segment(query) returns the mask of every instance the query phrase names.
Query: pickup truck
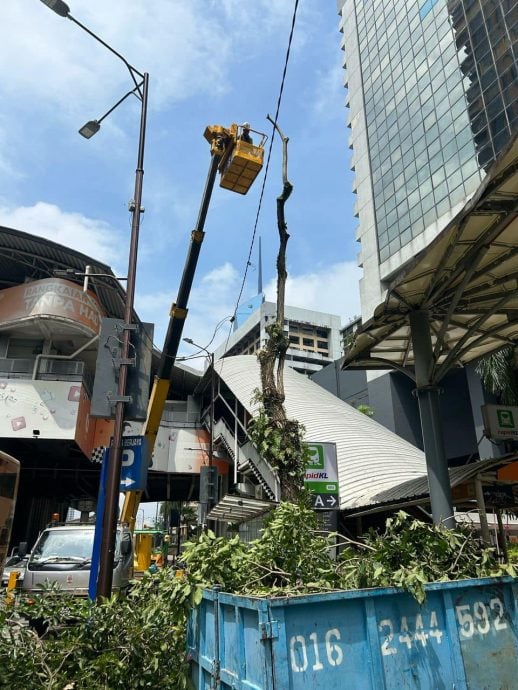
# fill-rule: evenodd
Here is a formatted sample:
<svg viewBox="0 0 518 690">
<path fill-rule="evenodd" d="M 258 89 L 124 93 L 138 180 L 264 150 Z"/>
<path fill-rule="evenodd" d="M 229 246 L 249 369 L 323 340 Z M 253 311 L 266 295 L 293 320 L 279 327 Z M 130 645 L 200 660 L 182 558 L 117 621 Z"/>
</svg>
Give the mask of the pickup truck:
<svg viewBox="0 0 518 690">
<path fill-rule="evenodd" d="M 46 581 L 57 583 L 62 591 L 81 596 L 88 596 L 88 592 L 95 528 L 94 524 L 66 524 L 48 527 L 41 532 L 28 559 L 22 587 L 22 592 L 38 594 Z M 131 534 L 127 526 L 119 525 L 117 531 L 113 578 L 113 591 L 126 591 L 133 576 L 133 546 Z"/>
</svg>

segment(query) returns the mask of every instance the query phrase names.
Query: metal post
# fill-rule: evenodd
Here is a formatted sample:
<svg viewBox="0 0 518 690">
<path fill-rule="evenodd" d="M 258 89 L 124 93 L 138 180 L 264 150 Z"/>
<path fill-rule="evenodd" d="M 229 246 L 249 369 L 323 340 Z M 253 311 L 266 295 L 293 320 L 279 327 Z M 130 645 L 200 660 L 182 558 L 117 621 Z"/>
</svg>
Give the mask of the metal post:
<svg viewBox="0 0 518 690">
<path fill-rule="evenodd" d="M 498 525 L 498 532 L 499 540 L 504 562 L 509 564 L 509 557 L 507 543 L 507 539 L 503 523 L 502 516 L 502 510 L 499 508 L 495 509 Z"/>
<path fill-rule="evenodd" d="M 238 402 L 236 397 L 234 404 L 234 484 L 238 484 L 239 451 L 238 436 Z"/>
<path fill-rule="evenodd" d="M 214 354 L 212 351 L 210 354 L 211 378 L 211 395 L 210 410 L 209 431 L 210 435 L 209 444 L 209 467 L 212 467 L 213 463 L 213 443 L 214 411 L 215 383 L 214 360 Z"/>
<path fill-rule="evenodd" d="M 417 310 L 410 313 L 410 325 L 414 356 L 417 390 L 425 455 L 426 459 L 429 489 L 434 524 L 442 524 L 451 529 L 455 527 L 455 520 L 453 514 L 453 504 L 440 413 L 438 386 L 429 381 L 433 362 L 433 354 L 428 315 L 426 311 Z"/>
<path fill-rule="evenodd" d="M 138 153 L 132 214 L 132 221 L 127 279 L 127 287 L 124 314 L 124 329 L 122 341 L 121 356 L 117 394 L 113 442 L 110 450 L 107 479 L 100 562 L 97 592 L 98 598 L 109 597 L 111 593 L 114 561 L 117 523 L 119 507 L 118 503 L 122 455 L 122 444 L 124 413 L 130 344 L 130 333 L 133 321 L 133 312 L 136 276 L 138 244 L 142 203 L 142 192 L 145 137 L 146 127 L 149 74 L 144 72 Z"/>
<path fill-rule="evenodd" d="M 490 534 L 487 519 L 487 514 L 483 492 L 482 482 L 479 474 L 474 479 L 476 496 L 479 515 L 480 526 L 482 539 L 487 545 L 491 544 Z"/>
</svg>

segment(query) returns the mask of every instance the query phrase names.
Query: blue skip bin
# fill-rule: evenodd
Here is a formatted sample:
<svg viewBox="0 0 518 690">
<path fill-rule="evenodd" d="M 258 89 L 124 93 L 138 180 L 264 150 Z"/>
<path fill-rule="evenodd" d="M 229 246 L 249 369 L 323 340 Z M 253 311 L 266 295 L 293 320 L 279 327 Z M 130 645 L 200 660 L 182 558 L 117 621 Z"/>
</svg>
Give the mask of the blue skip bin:
<svg viewBox="0 0 518 690">
<path fill-rule="evenodd" d="M 426 585 L 426 602 L 420 605 L 407 593 L 392 587 L 268 599 L 232 595 L 214 590 L 206 591 L 201 605 L 191 615 L 188 638 L 193 684 L 199 690 L 367 690 L 518 690 L 518 646 L 517 581 L 509 577 L 464 580 Z"/>
</svg>

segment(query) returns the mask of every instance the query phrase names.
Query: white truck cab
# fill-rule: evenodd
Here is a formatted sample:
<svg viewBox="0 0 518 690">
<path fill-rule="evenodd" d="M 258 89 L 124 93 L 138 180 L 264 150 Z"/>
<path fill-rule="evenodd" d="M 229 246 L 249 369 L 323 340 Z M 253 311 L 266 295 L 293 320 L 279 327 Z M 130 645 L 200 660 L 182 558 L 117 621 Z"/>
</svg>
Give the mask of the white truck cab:
<svg viewBox="0 0 518 690">
<path fill-rule="evenodd" d="M 58 584 L 62 591 L 81 596 L 88 596 L 88 592 L 95 528 L 95 524 L 66 524 L 48 527 L 41 532 L 28 559 L 22 588 L 23 592 L 41 593 L 41 586 L 47 581 Z M 133 546 L 131 534 L 127 526 L 119 525 L 117 528 L 112 591 L 126 591 L 133 576 Z"/>
</svg>

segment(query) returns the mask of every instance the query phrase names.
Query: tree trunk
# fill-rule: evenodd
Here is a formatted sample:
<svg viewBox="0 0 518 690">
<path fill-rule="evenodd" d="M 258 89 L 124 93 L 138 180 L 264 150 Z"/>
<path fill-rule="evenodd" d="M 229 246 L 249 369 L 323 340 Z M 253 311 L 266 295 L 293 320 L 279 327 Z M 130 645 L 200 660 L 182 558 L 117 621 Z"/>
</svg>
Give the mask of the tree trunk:
<svg viewBox="0 0 518 690">
<path fill-rule="evenodd" d="M 283 499 L 292 501 L 298 498 L 303 488 L 304 452 L 302 441 L 302 431 L 297 421 L 287 419 L 284 404 L 285 397 L 283 373 L 286 353 L 289 341 L 284 332 L 285 293 L 287 276 L 286 263 L 286 252 L 289 236 L 285 219 L 285 203 L 291 194 L 293 188 L 287 177 L 287 148 L 288 138 L 284 136 L 276 123 L 268 117 L 281 137 L 283 145 L 283 189 L 277 200 L 277 223 L 280 242 L 277 260 L 277 299 L 276 322 L 267 327 L 268 340 L 264 348 L 258 354 L 260 366 L 262 391 L 261 398 L 267 421 L 272 430 L 280 435 L 283 458 L 268 458 L 278 471 Z"/>
</svg>

